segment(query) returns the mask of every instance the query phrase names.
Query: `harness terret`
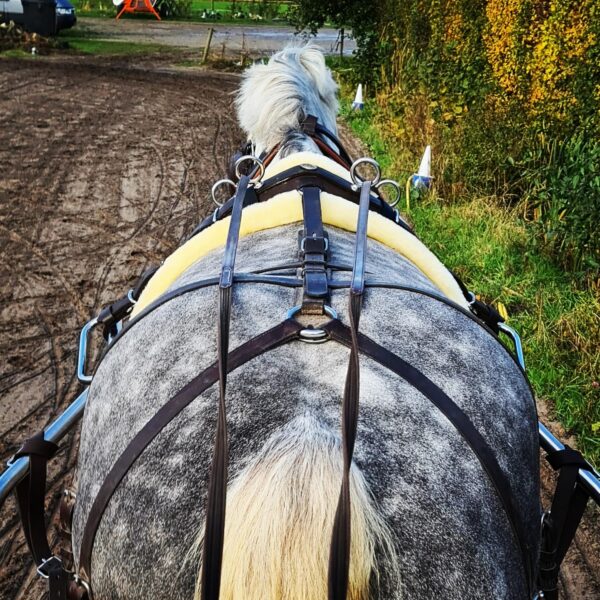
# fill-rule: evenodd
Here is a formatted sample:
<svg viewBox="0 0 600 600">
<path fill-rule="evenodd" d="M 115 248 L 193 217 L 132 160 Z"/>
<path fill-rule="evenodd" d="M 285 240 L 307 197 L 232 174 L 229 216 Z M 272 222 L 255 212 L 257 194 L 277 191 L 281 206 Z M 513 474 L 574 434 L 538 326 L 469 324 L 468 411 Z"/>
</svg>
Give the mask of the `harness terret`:
<svg viewBox="0 0 600 600">
<path fill-rule="evenodd" d="M 380 181 L 379 171 L 373 180 L 359 180 L 352 164 L 353 184 L 318 173 L 286 173 L 268 185 L 261 185 L 260 176 L 264 171 L 256 157 L 242 157 L 257 162 L 261 168 L 240 177 L 234 197 L 217 210 L 210 221 L 232 215 L 219 276 L 188 284 L 161 296 L 121 330 L 119 325 L 139 296 L 151 273 L 135 290 L 102 311 L 82 335 L 84 349 L 90 327 L 101 323 L 110 348 L 141 319 L 175 297 L 203 287 L 218 287 L 219 311 L 216 360 L 171 397 L 131 440 L 105 478 L 89 513 L 82 537 L 78 573 L 68 572 L 61 560 L 50 552 L 45 532 L 44 511 L 46 464 L 56 451 L 58 445 L 45 439 L 43 431 L 27 441 L 14 458 L 29 457 L 29 471 L 16 490 L 25 536 L 40 575 L 49 578 L 50 600 L 92 599 L 93 579 L 91 560 L 95 536 L 109 501 L 125 476 L 150 443 L 181 411 L 211 386 L 219 384 L 218 419 L 207 500 L 202 566 L 201 593 L 203 600 L 218 600 L 219 595 L 224 536 L 228 453 L 226 409 L 227 374 L 264 353 L 293 341 L 316 342 L 333 341 L 351 349 L 342 402 L 342 431 L 343 477 L 332 532 L 328 577 L 329 600 L 343 600 L 347 597 L 351 538 L 350 472 L 358 424 L 360 381 L 360 354 L 369 357 L 411 385 L 439 409 L 471 448 L 487 476 L 505 512 L 518 547 L 529 595 L 555 599 L 559 566 L 572 539 L 590 494 L 577 476 L 580 469 L 594 472 L 579 453 L 567 448 L 551 454 L 552 466 L 563 468 L 550 514 L 544 521 L 542 557 L 539 568 L 533 563 L 532 550 L 527 543 L 524 526 L 508 479 L 488 444 L 462 409 L 426 375 L 358 330 L 364 294 L 367 287 L 386 287 L 429 296 L 477 320 L 492 335 L 508 330 L 498 313 L 462 287 L 472 309 L 471 313 L 435 293 L 366 277 L 367 219 L 373 210 L 406 227 L 396 213 L 389 213 L 389 205 L 371 191 Z M 304 224 L 299 236 L 298 263 L 276 266 L 257 273 L 235 273 L 235 260 L 243 207 L 292 187 L 301 190 Z M 287 319 L 229 351 L 229 335 L 233 286 L 254 283 L 302 288 L 302 304 L 289 310 Z M 321 218 L 320 192 L 333 189 L 359 205 L 353 265 L 336 265 L 330 261 L 329 239 Z M 331 289 L 349 289 L 349 325 L 342 323 L 328 303 Z M 318 134 L 334 141 L 339 150 L 339 163 L 350 161 L 338 140 L 309 119 L 308 128 L 331 153 L 330 147 Z M 300 314 L 330 318 L 324 325 L 304 326 L 295 317 Z M 333 269 L 352 273 L 348 281 L 330 279 Z M 285 267 L 299 270 L 297 276 L 275 274 Z M 85 360 L 80 361 L 80 377 L 88 383 L 91 379 L 85 372 Z M 65 525 L 69 527 L 70 511 L 64 510 Z M 211 223 L 204 221 L 195 233 Z"/>
</svg>

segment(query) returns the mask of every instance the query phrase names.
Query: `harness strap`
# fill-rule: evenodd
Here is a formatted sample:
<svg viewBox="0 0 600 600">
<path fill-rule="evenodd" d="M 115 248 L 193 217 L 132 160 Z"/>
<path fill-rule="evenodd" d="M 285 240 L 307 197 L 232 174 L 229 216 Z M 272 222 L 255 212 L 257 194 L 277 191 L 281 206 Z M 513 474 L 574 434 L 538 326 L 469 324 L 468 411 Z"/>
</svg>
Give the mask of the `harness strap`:
<svg viewBox="0 0 600 600">
<path fill-rule="evenodd" d="M 219 594 L 224 536 L 227 478 L 228 448 L 225 398 L 226 394 L 227 368 L 234 268 L 244 201 L 250 182 L 250 176 L 244 174 L 239 182 L 234 201 L 228 234 L 224 253 L 219 286 L 219 313 L 217 343 L 219 379 L 219 403 L 217 425 L 207 500 L 202 564 L 201 599 L 206 600 L 218 600 Z"/>
<path fill-rule="evenodd" d="M 558 596 L 557 587 L 560 567 L 577 529 L 590 496 L 586 491 L 577 481 L 579 469 L 591 469 L 591 467 L 579 452 L 566 445 L 564 449 L 547 453 L 547 460 L 554 469 L 560 471 L 550 511 L 545 515 L 542 527 L 542 545 L 540 555 L 539 586 L 547 600 L 557 600 Z"/>
<path fill-rule="evenodd" d="M 147 447 L 172 420 L 176 417 L 203 392 L 219 381 L 219 363 L 215 361 L 193 379 L 160 408 L 130 442 L 105 478 L 95 499 L 87 519 L 82 539 L 79 564 L 81 577 L 89 582 L 91 574 L 91 559 L 94 540 L 104 512 L 115 491 L 132 466 Z M 298 338 L 299 333 L 303 326 L 294 320 L 288 319 L 246 342 L 231 352 L 227 362 L 227 368 L 230 372 L 268 351 Z"/>
<path fill-rule="evenodd" d="M 496 491 L 506 513 L 522 556 L 522 562 L 529 591 L 533 589 L 533 571 L 531 551 L 526 541 L 524 524 L 520 515 L 508 480 L 497 461 L 490 447 L 467 416 L 443 390 L 416 368 L 363 334 L 358 334 L 358 343 L 361 352 L 404 379 L 434 404 L 454 426 L 472 449 Z M 322 326 L 333 340 L 352 348 L 353 343 L 351 330 L 336 319 Z"/>
<path fill-rule="evenodd" d="M 106 341 L 111 337 L 115 337 L 118 333 L 117 324 L 125 318 L 131 310 L 149 281 L 159 268 L 153 267 L 143 273 L 139 278 L 132 290 L 111 304 L 102 309 L 97 317 L 97 322 L 103 325 L 103 334 Z"/>
<path fill-rule="evenodd" d="M 248 206 L 253 203 L 266 201 L 283 192 L 294 191 L 304 187 L 319 187 L 321 190 L 355 203 L 359 201 L 357 192 L 353 188 L 352 183 L 330 172 L 320 168 L 314 169 L 307 169 L 300 165 L 289 169 L 262 181 L 259 190 L 251 188 L 243 206 Z M 414 235 L 413 229 L 399 217 L 399 213 L 379 196 L 372 194 L 370 209 L 399 225 Z M 232 213 L 233 197 L 224 203 L 221 207 L 217 208 L 213 214 L 206 218 L 193 230 L 188 239 L 193 237 L 219 220 Z"/>
<path fill-rule="evenodd" d="M 356 436 L 359 410 L 360 376 L 358 330 L 365 284 L 367 240 L 367 229 L 371 182 L 366 180 L 361 186 L 353 269 L 349 300 L 349 308 L 351 343 L 351 348 L 342 404 L 342 443 L 344 467 L 342 482 L 332 533 L 328 573 L 328 596 L 330 600 L 346 600 L 347 596 L 350 564 L 351 528 L 350 472 Z"/>
<path fill-rule="evenodd" d="M 499 324 L 504 322 L 504 318 L 500 314 L 494 307 L 494 306 L 477 299 L 473 293 L 468 290 L 468 289 L 462 281 L 454 271 L 450 270 L 451 273 L 461 290 L 465 298 L 469 303 L 471 312 L 476 316 L 497 335 L 499 335 Z"/>
<path fill-rule="evenodd" d="M 353 161 L 339 139 L 330 131 L 322 125 L 318 123 L 318 118 L 313 115 L 308 115 L 301 124 L 300 128 L 303 133 L 312 138 L 324 154 L 345 168 L 349 169 Z M 334 143 L 338 150 L 337 154 L 326 142 L 327 139 Z"/>
<path fill-rule="evenodd" d="M 48 580 L 50 600 L 67 600 L 67 589 L 69 582 L 69 575 L 63 567 L 61 560 L 52 554 L 47 538 L 44 514 L 45 510 L 45 498 L 47 474 L 47 463 L 56 453 L 59 445 L 44 439 L 44 432 L 40 431 L 25 442 L 13 458 L 29 457 L 30 465 L 26 476 L 16 487 L 16 495 L 22 526 L 26 541 L 36 565 L 38 573 Z"/>
<path fill-rule="evenodd" d="M 30 461 L 30 467 L 26 476 L 16 487 L 16 496 L 26 541 L 35 562 L 38 566 L 44 561 L 49 559 L 52 554 L 46 536 L 46 529 L 44 516 L 46 480 L 47 476 L 47 462 L 57 453 L 58 445 L 44 439 L 44 432 L 40 431 L 25 442 L 15 455 L 15 459 L 27 456 Z"/>
<path fill-rule="evenodd" d="M 329 295 L 328 282 L 326 267 L 328 252 L 328 238 L 323 226 L 320 199 L 321 189 L 314 187 L 306 187 L 302 190 L 302 204 L 304 220 L 304 228 L 299 243 L 299 252 L 303 262 L 302 268 L 304 285 L 304 295 L 302 303 L 302 314 L 323 314 L 323 308 Z"/>
</svg>

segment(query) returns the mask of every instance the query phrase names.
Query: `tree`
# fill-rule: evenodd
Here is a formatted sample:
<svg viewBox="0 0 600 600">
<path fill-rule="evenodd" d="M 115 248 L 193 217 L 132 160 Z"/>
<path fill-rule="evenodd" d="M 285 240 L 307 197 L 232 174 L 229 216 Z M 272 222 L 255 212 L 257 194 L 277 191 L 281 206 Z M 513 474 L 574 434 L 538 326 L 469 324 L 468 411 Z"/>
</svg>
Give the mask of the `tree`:
<svg viewBox="0 0 600 600">
<path fill-rule="evenodd" d="M 356 54 L 358 58 L 356 76 L 357 80 L 366 81 L 371 79 L 379 61 L 378 30 L 379 13 L 385 0 L 378 0 L 374 2 L 367 0 L 300 0 L 295 6 L 291 14 L 291 19 L 298 32 L 307 32 L 314 35 L 326 24 L 342 30 L 350 30 L 357 44 Z"/>
</svg>

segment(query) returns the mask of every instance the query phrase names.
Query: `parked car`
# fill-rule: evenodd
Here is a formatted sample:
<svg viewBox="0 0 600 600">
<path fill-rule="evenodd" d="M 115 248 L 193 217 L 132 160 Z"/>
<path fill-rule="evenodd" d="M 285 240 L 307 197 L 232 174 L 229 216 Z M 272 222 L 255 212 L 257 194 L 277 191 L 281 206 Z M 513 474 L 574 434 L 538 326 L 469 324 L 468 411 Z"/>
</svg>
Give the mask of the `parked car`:
<svg viewBox="0 0 600 600">
<path fill-rule="evenodd" d="M 0 0 L 0 22 L 7 22 L 13 21 L 26 29 L 31 29 L 31 24 L 26 21 L 22 0 Z M 62 29 L 66 29 L 74 26 L 76 22 L 76 15 L 74 6 L 67 0 L 55 0 L 56 22 L 56 32 Z M 26 0 L 30 2 L 33 0 Z"/>
<path fill-rule="evenodd" d="M 57 31 L 70 28 L 75 25 L 77 20 L 74 6 L 73 6 L 69 0 L 56 0 L 56 9 Z"/>
</svg>

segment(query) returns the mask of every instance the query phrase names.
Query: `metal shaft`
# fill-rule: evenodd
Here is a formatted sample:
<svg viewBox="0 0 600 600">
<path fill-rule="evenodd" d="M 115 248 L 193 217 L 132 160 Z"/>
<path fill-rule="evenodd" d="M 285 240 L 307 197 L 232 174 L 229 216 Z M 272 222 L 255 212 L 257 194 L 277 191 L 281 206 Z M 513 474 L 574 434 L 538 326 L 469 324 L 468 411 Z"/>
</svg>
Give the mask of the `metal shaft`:
<svg viewBox="0 0 600 600">
<path fill-rule="evenodd" d="M 44 438 L 57 444 L 77 422 L 83 414 L 88 395 L 88 388 L 86 388 L 78 397 L 75 401 L 71 403 L 63 413 L 45 429 Z M 29 469 L 29 457 L 22 457 L 11 463 L 6 471 L 0 475 L 0 507 L 17 484 L 26 476 Z"/>
<path fill-rule="evenodd" d="M 600 478 L 595 471 L 580 469 L 578 475 L 578 481 L 588 492 L 593 500 L 600 506 Z M 539 430 L 540 442 L 541 447 L 547 452 L 561 450 L 565 447 L 540 421 L 538 425 Z"/>
</svg>

